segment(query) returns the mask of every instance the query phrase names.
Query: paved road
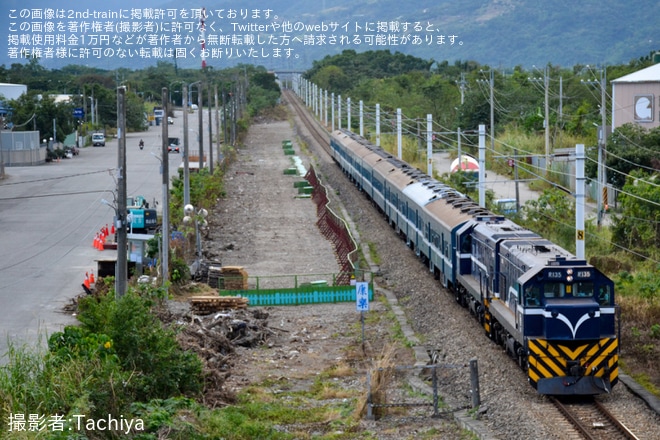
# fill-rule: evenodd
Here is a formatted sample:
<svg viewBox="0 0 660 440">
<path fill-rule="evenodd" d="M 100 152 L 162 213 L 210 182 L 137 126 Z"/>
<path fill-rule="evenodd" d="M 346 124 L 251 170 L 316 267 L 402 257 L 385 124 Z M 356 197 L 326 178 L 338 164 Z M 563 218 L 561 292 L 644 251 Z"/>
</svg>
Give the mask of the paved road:
<svg viewBox="0 0 660 440">
<path fill-rule="evenodd" d="M 9 339 L 15 345 L 24 342 L 33 343 L 43 338 L 44 334 L 59 330 L 65 325 L 75 322 L 75 318 L 61 312 L 63 306 L 82 291 L 81 285 L 85 278 L 85 273 L 96 268 L 96 257 L 109 255 L 112 251 L 99 251 L 92 247 L 94 236 L 106 224 L 111 225 L 115 210 L 101 202 L 102 198 L 112 202 L 117 162 L 117 140 L 111 140 L 103 147 L 90 147 L 82 149 L 79 156 L 59 162 L 30 167 L 6 167 L 7 178 L 0 183 L 0 308 L 2 315 L 0 322 L 0 363 L 4 363 Z M 162 126 L 151 126 L 147 132 L 129 133 L 127 137 L 127 196 L 143 195 L 150 204 L 157 202 L 159 206 L 162 197 L 162 181 L 160 169 Z M 174 125 L 168 125 L 169 137 L 183 137 L 181 112 L 177 112 Z M 198 118 L 196 112 L 189 117 L 189 127 L 194 127 L 189 136 L 190 146 L 198 151 L 196 130 Z M 181 154 L 168 154 L 170 175 L 175 175 L 181 160 Z M 140 138 L 145 140 L 145 148 L 139 151 L 138 144 Z M 207 137 L 204 150 L 209 150 Z"/>
</svg>

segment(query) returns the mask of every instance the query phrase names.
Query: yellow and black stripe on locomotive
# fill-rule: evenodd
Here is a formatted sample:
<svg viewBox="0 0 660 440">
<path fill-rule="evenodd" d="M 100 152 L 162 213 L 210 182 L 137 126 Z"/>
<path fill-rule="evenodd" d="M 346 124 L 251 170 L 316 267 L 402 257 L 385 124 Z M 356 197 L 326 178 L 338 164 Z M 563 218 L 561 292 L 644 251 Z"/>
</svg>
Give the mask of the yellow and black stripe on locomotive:
<svg viewBox="0 0 660 440">
<path fill-rule="evenodd" d="M 609 393 L 611 389 L 618 381 L 618 339 L 614 337 L 588 341 L 573 340 L 569 341 L 549 341 L 545 339 L 531 339 L 527 340 L 528 360 L 528 376 L 530 384 L 541 394 L 556 395 L 584 395 Z"/>
</svg>

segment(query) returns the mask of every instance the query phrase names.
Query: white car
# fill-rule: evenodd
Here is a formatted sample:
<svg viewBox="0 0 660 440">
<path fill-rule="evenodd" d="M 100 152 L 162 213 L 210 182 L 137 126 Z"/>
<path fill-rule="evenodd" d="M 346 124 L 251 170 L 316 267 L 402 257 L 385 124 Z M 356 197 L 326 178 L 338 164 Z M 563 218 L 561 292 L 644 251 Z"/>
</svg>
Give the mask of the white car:
<svg viewBox="0 0 660 440">
<path fill-rule="evenodd" d="M 167 121 L 169 125 L 173 125 L 174 123 L 174 119 L 172 117 L 168 117 L 167 120 Z"/>
<path fill-rule="evenodd" d="M 92 136 L 92 145 L 95 146 L 105 146 L 105 135 L 102 133 L 93 133 Z"/>
</svg>

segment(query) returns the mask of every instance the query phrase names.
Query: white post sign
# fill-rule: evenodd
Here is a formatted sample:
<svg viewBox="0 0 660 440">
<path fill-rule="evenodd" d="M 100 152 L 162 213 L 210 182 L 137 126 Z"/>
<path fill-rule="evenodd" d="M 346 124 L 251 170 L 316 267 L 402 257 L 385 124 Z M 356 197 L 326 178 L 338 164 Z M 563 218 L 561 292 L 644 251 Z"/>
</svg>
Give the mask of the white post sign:
<svg viewBox="0 0 660 440">
<path fill-rule="evenodd" d="M 368 282 L 356 282 L 356 311 L 361 312 L 369 311 L 369 293 Z"/>
</svg>

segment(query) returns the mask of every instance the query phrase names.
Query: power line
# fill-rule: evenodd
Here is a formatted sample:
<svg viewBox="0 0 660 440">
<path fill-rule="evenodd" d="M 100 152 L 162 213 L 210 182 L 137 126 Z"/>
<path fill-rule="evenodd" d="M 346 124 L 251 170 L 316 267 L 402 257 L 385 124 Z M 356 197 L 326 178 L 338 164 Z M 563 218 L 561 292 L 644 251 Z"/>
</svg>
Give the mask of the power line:
<svg viewBox="0 0 660 440">
<path fill-rule="evenodd" d="M 61 176 L 47 178 L 30 180 L 17 182 L 8 182 L 3 184 L 3 186 L 19 185 L 29 183 L 42 182 L 46 181 L 59 180 L 77 177 L 88 175 L 95 174 L 110 172 L 117 170 L 114 168 L 111 168 L 102 170 L 76 174 Z"/>
</svg>

